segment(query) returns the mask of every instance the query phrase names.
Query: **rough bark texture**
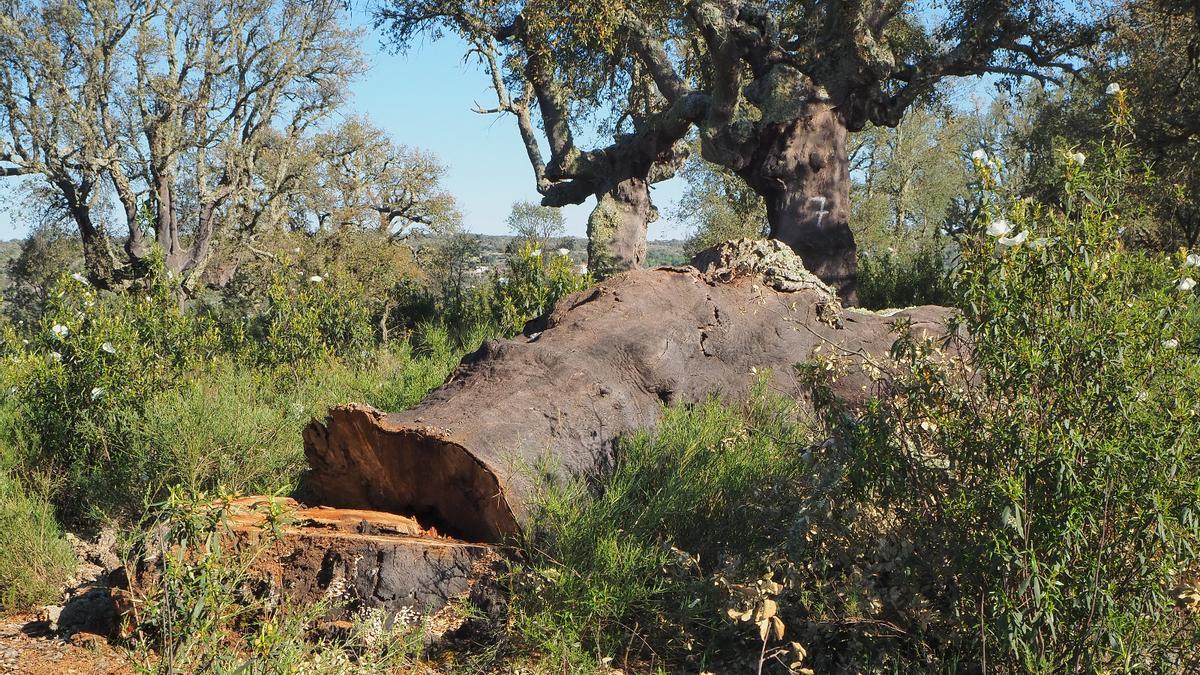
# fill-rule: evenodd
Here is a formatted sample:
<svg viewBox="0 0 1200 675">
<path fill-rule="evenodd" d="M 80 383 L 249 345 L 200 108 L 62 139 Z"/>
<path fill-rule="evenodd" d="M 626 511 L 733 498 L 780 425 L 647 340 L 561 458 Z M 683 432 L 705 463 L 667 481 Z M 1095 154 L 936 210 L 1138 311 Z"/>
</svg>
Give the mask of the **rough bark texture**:
<svg viewBox="0 0 1200 675">
<path fill-rule="evenodd" d="M 896 338 L 892 328 L 899 318 L 911 321 L 915 334 L 942 335 L 951 309 L 922 307 L 882 314 L 842 309 L 832 291 L 808 271 L 782 242 L 730 242 L 696 260 L 699 266 L 630 271 L 559 302 L 554 311 L 513 340 L 488 342 L 463 362 L 446 384 L 409 412 L 387 414 L 362 406 L 335 407 L 324 422 L 314 422 L 305 432 L 305 452 L 312 468 L 306 487 L 317 504 L 412 514 L 421 522 L 468 541 L 499 542 L 527 523 L 537 490 L 536 474 L 563 476 L 601 473 L 610 465 L 614 440 L 622 434 L 655 426 L 665 403 L 697 402 L 714 393 L 735 401 L 744 397 L 759 373 L 770 369 L 772 385 L 787 393 L 800 394 L 792 365 L 811 359 L 816 350 L 844 355 L 851 367 L 835 384 L 835 393 L 850 402 L 861 401 L 875 385 L 871 375 L 876 365 L 887 371 L 887 355 Z"/>
<path fill-rule="evenodd" d="M 837 291 L 843 303 L 848 306 L 857 305 L 857 279 L 856 246 L 849 224 L 851 187 L 847 149 L 847 129 L 836 109 L 815 107 L 813 113 L 772 126 L 743 174 L 749 183 L 763 196 L 767 206 L 771 237 L 787 244 L 802 258 L 806 267 Z"/>
<path fill-rule="evenodd" d="M 643 267 L 647 252 L 647 236 L 648 224 L 657 218 L 656 208 L 651 203 L 648 181 L 641 178 L 631 178 L 621 182 L 609 191 L 597 195 L 597 203 L 589 218 L 587 231 L 589 269 L 599 278 L 605 278 L 613 274 Z"/>
</svg>

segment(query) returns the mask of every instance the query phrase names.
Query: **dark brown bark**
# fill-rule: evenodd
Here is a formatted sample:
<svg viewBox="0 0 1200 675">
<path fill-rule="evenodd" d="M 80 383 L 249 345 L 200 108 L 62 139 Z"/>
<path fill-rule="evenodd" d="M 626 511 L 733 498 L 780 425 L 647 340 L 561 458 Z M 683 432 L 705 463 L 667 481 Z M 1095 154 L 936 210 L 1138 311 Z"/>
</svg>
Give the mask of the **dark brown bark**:
<svg viewBox="0 0 1200 675">
<path fill-rule="evenodd" d="M 79 189 L 69 180 L 60 180 L 55 182 L 67 201 L 69 212 L 79 231 L 82 243 L 85 272 L 90 282 L 99 288 L 111 288 L 115 282 L 117 267 L 110 240 L 105 232 L 97 227 L 91 217 L 91 211 L 86 202 L 90 189 L 86 184 Z"/>
<path fill-rule="evenodd" d="M 817 107 L 812 113 L 764 128 L 763 139 L 750 163 L 741 173 L 766 202 L 771 238 L 787 243 L 802 259 L 806 267 L 837 291 L 844 306 L 857 305 L 857 276 L 856 245 L 849 224 L 851 187 L 847 146 L 847 129 L 836 109 Z"/>
<path fill-rule="evenodd" d="M 916 335 L 942 335 L 951 310 L 938 307 L 915 308 L 887 315 L 840 309 L 831 290 L 797 264 L 797 258 L 781 243 L 742 240 L 703 260 L 707 274 L 691 267 L 636 270 L 613 277 L 596 288 L 561 300 L 552 313 L 512 341 L 490 341 L 465 359 L 447 383 L 413 410 L 389 415 L 363 406 L 336 407 L 325 420 L 305 430 L 305 452 L 312 469 L 306 484 L 309 496 L 318 504 L 408 514 L 451 535 L 475 542 L 497 542 L 519 531 L 532 515 L 540 473 L 554 476 L 599 475 L 611 464 L 614 441 L 623 434 L 655 426 L 666 403 L 696 403 L 715 393 L 731 401 L 741 401 L 760 373 L 769 371 L 771 384 L 784 393 L 802 395 L 792 367 L 821 353 L 839 355 L 851 365 L 832 387 L 850 405 L 863 400 L 875 386 L 875 367 L 887 372 L 896 320 L 911 320 Z"/>
<path fill-rule="evenodd" d="M 657 212 L 651 201 L 648 182 L 641 178 L 631 178 L 621 182 L 611 189 L 596 196 L 597 203 L 589 217 L 587 230 L 589 270 L 600 280 L 616 273 L 641 268 L 646 258 L 648 224 L 657 218 Z"/>
</svg>

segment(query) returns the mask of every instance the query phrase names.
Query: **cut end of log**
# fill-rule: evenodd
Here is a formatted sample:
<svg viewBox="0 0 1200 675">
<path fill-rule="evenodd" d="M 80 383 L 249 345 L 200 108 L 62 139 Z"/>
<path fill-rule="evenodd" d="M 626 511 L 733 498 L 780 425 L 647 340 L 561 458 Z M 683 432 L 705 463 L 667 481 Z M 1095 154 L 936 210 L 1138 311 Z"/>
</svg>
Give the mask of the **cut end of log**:
<svg viewBox="0 0 1200 675">
<path fill-rule="evenodd" d="M 498 543 L 519 530 L 511 510 L 505 500 L 499 478 L 441 429 L 390 425 L 385 414 L 367 406 L 353 405 L 332 408 L 324 422 L 313 422 L 304 432 L 305 452 L 312 471 L 305 485 L 313 502 L 335 507 L 367 509 L 411 516 L 427 528 L 472 543 Z"/>
</svg>

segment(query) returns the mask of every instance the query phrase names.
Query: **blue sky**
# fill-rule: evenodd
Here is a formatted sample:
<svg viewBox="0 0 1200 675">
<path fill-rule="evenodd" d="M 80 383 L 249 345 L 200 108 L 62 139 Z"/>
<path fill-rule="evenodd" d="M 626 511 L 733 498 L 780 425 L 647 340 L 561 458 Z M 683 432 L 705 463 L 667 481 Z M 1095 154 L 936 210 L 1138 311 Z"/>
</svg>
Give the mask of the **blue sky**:
<svg viewBox="0 0 1200 675">
<path fill-rule="evenodd" d="M 511 116 L 483 116 L 470 111 L 474 102 L 494 106 L 495 98 L 485 74 L 475 63 L 463 63 L 463 44 L 450 37 L 417 45 L 405 55 L 393 55 L 381 48 L 378 34 L 368 30 L 362 42 L 371 70 L 353 86 L 354 95 L 343 114 L 368 116 L 398 142 L 435 152 L 447 167 L 445 186 L 459 201 L 468 230 L 497 235 L 508 232 L 504 221 L 514 200 L 537 200 L 532 171 Z M 649 228 L 651 239 L 683 236 L 683 228 L 668 217 L 683 188 L 681 179 L 657 184 L 653 198 L 663 216 Z M 20 205 L 12 198 L 12 182 L 0 189 L 0 240 L 23 236 L 27 229 Z M 591 202 L 564 209 L 569 233 L 583 236 Z"/>
</svg>

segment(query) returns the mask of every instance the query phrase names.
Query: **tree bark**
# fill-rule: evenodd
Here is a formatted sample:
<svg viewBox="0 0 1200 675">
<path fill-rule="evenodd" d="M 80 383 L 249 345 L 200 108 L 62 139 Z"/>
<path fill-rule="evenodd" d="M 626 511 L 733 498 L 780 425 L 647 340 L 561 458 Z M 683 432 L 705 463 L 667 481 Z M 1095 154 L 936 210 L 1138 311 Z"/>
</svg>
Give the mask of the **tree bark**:
<svg viewBox="0 0 1200 675">
<path fill-rule="evenodd" d="M 789 121 L 777 123 L 764 129 L 763 139 L 742 175 L 766 202 L 771 238 L 784 242 L 802 258 L 806 267 L 836 290 L 844 306 L 857 305 L 857 276 L 856 245 L 849 224 L 851 187 L 847 146 L 848 131 L 836 108 L 826 107 Z"/>
<path fill-rule="evenodd" d="M 771 385 L 785 394 L 802 395 L 793 366 L 820 355 L 836 355 L 848 368 L 832 386 L 833 393 L 854 406 L 873 392 L 880 375 L 897 366 L 889 360 L 897 320 L 911 321 L 914 337 L 943 335 L 952 310 L 930 306 L 885 314 L 841 310 L 831 289 L 806 270 L 783 243 L 740 240 L 696 259 L 705 272 L 692 267 L 641 269 L 617 275 L 597 287 L 561 300 L 550 315 L 526 327 L 526 334 L 509 341 L 489 341 L 465 360 L 445 384 L 410 412 L 386 414 L 364 406 L 339 407 L 305 429 L 305 452 L 312 469 L 306 481 L 307 496 L 315 503 L 337 507 L 369 509 L 408 515 L 437 530 L 470 542 L 495 543 L 518 532 L 531 518 L 541 478 L 601 474 L 611 465 L 614 442 L 621 435 L 655 426 L 666 403 L 697 403 L 715 393 L 731 401 L 742 401 L 761 373 L 769 373 Z"/>
<path fill-rule="evenodd" d="M 648 224 L 657 219 L 657 212 L 650 199 L 648 180 L 640 178 L 630 178 L 619 183 L 610 190 L 597 194 L 597 204 L 590 215 L 587 226 L 589 271 L 601 280 L 617 273 L 642 268 L 646 258 Z"/>
<path fill-rule="evenodd" d="M 81 238 L 85 271 L 90 282 L 97 287 L 107 289 L 115 284 L 117 266 L 109 238 L 105 232 L 96 226 L 91 217 L 90 209 L 86 202 L 85 195 L 90 191 L 86 186 L 79 191 L 74 184 L 66 179 L 55 183 L 65 196 L 70 214 L 78 228 Z"/>
</svg>

